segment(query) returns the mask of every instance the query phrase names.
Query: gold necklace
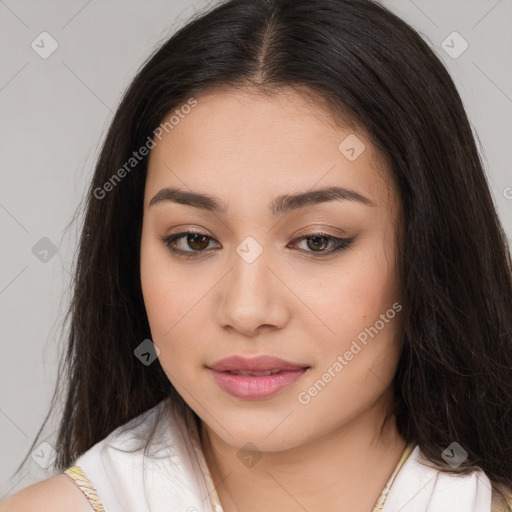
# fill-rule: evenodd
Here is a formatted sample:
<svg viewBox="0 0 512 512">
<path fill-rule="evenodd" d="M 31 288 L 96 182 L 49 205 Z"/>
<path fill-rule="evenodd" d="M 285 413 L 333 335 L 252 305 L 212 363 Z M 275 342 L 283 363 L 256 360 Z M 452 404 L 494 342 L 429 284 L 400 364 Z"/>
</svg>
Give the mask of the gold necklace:
<svg viewBox="0 0 512 512">
<path fill-rule="evenodd" d="M 388 495 L 390 491 L 391 487 L 403 465 L 415 447 L 414 443 L 409 443 L 406 447 L 403 453 L 387 483 L 376 502 L 371 512 L 381 512 L 383 508 Z"/>
</svg>

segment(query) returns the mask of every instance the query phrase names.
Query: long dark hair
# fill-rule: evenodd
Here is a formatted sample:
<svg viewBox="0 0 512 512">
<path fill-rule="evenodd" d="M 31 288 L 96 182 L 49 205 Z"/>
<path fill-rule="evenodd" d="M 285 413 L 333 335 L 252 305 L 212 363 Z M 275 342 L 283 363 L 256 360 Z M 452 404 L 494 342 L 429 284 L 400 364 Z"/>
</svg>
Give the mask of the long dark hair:
<svg viewBox="0 0 512 512">
<path fill-rule="evenodd" d="M 398 268 L 402 299 L 403 347 L 394 383 L 394 412 L 402 437 L 417 443 L 430 462 L 443 470 L 464 474 L 479 466 L 496 487 L 512 485 L 512 265 L 506 238 L 495 210 L 468 118 L 453 81 L 428 44 L 407 24 L 373 0 L 227 0 L 199 13 L 159 48 L 141 68 L 122 99 L 103 144 L 88 194 L 73 283 L 73 298 L 68 313 L 69 329 L 67 350 L 58 379 L 65 384 L 64 410 L 58 435 L 56 469 L 64 470 L 80 455 L 119 426 L 165 399 L 182 400 L 157 362 L 145 367 L 134 355 L 134 348 L 151 336 L 140 286 L 139 253 L 147 157 L 140 159 L 132 169 L 125 166 L 135 152 L 155 137 L 155 130 L 172 111 L 208 90 L 251 87 L 269 94 L 284 86 L 312 92 L 325 100 L 340 122 L 350 122 L 362 129 L 390 164 L 391 177 L 401 199 L 402 221 L 398 236 Z M 441 453 L 454 441 L 467 451 L 468 458 L 457 468 L 447 467 Z M 114 182 L 111 177 L 124 166 L 123 178 Z"/>
</svg>

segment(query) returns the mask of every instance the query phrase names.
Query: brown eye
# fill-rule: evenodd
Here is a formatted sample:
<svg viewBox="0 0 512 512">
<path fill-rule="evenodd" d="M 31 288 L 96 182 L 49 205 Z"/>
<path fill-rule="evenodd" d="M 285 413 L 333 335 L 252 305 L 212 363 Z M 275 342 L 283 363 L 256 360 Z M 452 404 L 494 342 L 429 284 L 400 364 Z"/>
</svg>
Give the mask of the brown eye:
<svg viewBox="0 0 512 512">
<path fill-rule="evenodd" d="M 187 231 L 162 239 L 165 245 L 170 252 L 179 256 L 191 257 L 198 256 L 212 252 L 208 247 L 211 242 L 217 242 L 213 238 L 203 233 L 192 231 Z"/>
<path fill-rule="evenodd" d="M 344 239 L 332 236 L 321 232 L 307 234 L 295 240 L 294 245 L 306 253 L 313 253 L 316 257 L 327 256 L 346 249 L 351 246 L 355 239 L 354 238 Z M 302 243 L 304 246 L 300 247 Z"/>
<path fill-rule="evenodd" d="M 312 249 L 313 251 L 322 250 L 328 245 L 327 238 L 328 237 L 322 236 L 315 236 L 308 238 L 308 243 L 307 241 L 308 248 Z"/>
<path fill-rule="evenodd" d="M 197 250 L 201 250 L 205 249 L 208 245 L 209 237 L 196 233 L 191 234 L 187 235 L 187 242 L 190 248 Z"/>
</svg>

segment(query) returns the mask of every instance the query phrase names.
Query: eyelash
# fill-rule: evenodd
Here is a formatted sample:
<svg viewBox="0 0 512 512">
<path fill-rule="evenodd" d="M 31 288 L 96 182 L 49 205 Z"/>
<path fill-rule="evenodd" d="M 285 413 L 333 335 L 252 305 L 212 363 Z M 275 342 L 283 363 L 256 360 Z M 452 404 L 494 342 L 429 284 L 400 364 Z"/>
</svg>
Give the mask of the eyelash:
<svg viewBox="0 0 512 512">
<path fill-rule="evenodd" d="M 337 237 L 321 232 L 312 232 L 295 239 L 294 242 L 305 240 L 312 238 L 319 237 L 325 238 L 334 244 L 332 249 L 328 251 L 323 250 L 321 251 L 308 251 L 304 250 L 304 252 L 314 254 L 315 256 L 322 257 L 327 256 L 346 249 L 354 242 L 354 239 L 345 239 Z M 184 251 L 172 248 L 171 244 L 177 240 L 189 235 L 198 235 L 203 236 L 211 240 L 215 240 L 214 238 L 195 230 L 178 233 L 162 239 L 165 245 L 171 254 L 181 257 L 189 258 L 200 257 L 209 252 L 208 249 Z"/>
</svg>

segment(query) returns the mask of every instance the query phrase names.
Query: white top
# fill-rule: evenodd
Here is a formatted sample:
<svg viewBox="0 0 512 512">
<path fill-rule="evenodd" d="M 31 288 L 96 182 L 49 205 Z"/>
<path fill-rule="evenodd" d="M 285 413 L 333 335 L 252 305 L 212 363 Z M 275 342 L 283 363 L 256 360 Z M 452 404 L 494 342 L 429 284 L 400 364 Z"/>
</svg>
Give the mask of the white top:
<svg viewBox="0 0 512 512">
<path fill-rule="evenodd" d="M 189 409 L 175 408 L 167 398 L 154 407 L 120 427 L 76 459 L 74 466 L 78 466 L 95 489 L 101 503 L 95 510 L 110 512 L 222 512 L 222 508 L 202 451 L 195 418 Z M 389 480 L 373 512 L 496 512 L 491 507 L 492 489 L 488 477 L 480 470 L 467 475 L 454 475 L 442 472 L 423 464 L 421 455 L 416 445 L 405 461 L 401 462 Z M 154 435 L 145 452 L 144 448 L 154 427 Z"/>
</svg>

